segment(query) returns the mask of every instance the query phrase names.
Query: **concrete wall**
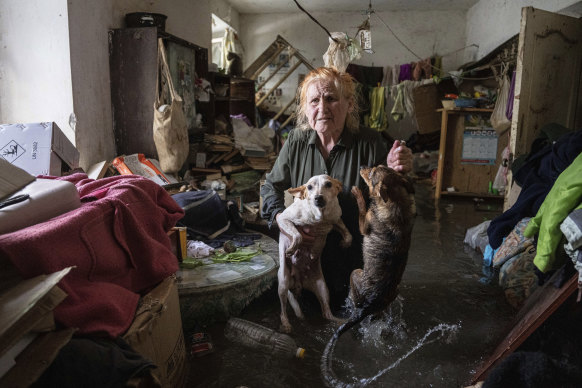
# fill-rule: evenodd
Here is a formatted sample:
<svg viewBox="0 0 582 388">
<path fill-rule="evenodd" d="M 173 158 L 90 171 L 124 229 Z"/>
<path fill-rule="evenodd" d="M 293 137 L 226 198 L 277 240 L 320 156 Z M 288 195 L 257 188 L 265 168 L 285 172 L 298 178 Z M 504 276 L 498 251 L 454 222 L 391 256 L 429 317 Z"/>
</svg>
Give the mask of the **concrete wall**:
<svg viewBox="0 0 582 388">
<path fill-rule="evenodd" d="M 20 123 L 50 121 L 56 122 L 70 140 L 74 141 L 74 133 L 69 124 L 69 117 L 73 110 L 73 101 L 69 44 L 69 31 L 67 0 L 31 0 L 27 1 L 13 0 L 1 0 L 0 5 L 0 123 Z"/>
<path fill-rule="evenodd" d="M 540 9 L 553 12 L 559 12 L 567 8 L 582 2 L 576 0 L 532 0 L 528 1 L 524 0 L 480 0 L 477 4 L 470 9 L 467 14 L 466 31 L 466 40 L 468 45 L 474 43 L 479 45 L 477 59 L 479 59 L 486 55 L 513 36 L 519 33 L 521 16 L 521 8 L 529 6 Z"/>
<path fill-rule="evenodd" d="M 132 12 L 153 12 L 167 15 L 166 31 L 188 41 L 207 48 L 210 42 L 210 13 L 207 1 L 174 0 L 170 1 L 111 0 L 100 2 L 88 0 L 76 0 L 69 3 L 69 15 L 71 50 L 71 59 L 75 112 L 77 117 L 76 140 L 77 147 L 81 153 L 80 165 L 85 168 L 104 159 L 111 159 L 116 156 L 112 118 L 109 73 L 108 29 L 125 27 L 125 14 Z"/>
<path fill-rule="evenodd" d="M 167 15 L 166 31 L 203 47 L 210 47 L 211 36 L 210 15 L 210 1 L 172 0 L 108 0 L 104 1 L 76 0 L 27 1 L 1 0 L 0 5 L 0 36 L 1 40 L 0 83 L 0 123 L 19 122 L 56 121 L 80 152 L 80 165 L 86 169 L 93 163 L 116 156 L 113 131 L 109 78 L 108 29 L 125 27 L 124 14 L 131 12 L 155 12 Z M 224 14 L 230 8 L 224 4 L 217 12 Z M 236 19 L 238 14 L 231 11 L 231 18 Z"/>
<path fill-rule="evenodd" d="M 302 13 L 290 14 L 240 14 L 240 36 L 246 51 L 244 60 L 245 68 L 250 64 L 280 35 L 299 51 L 314 67 L 323 66 L 323 55 L 329 47 L 328 37 L 325 31 Z M 417 11 L 379 12 L 379 16 L 411 50 L 421 58 L 429 57 L 435 54 L 443 55 L 454 51 L 465 46 L 465 28 L 466 12 L 457 10 L 445 10 L 441 11 Z M 372 44 L 374 54 L 364 53 L 361 59 L 353 63 L 367 66 L 390 66 L 417 61 L 417 57 L 399 43 L 394 36 L 374 14 L 371 20 Z M 343 31 L 353 38 L 359 25 L 364 21 L 364 16 L 356 13 L 329 12 L 331 13 L 313 13 L 314 17 L 330 31 Z M 285 105 L 295 94 L 298 82 L 296 75 L 289 78 L 282 86 L 283 95 L 277 102 L 273 102 L 271 109 L 276 111 Z M 408 138 L 416 129 L 409 119 L 399 123 L 391 122 L 389 131 L 392 136 Z M 443 57 L 443 65 L 446 70 L 453 70 L 463 63 L 463 51 Z M 302 65 L 294 74 L 307 73 Z M 268 89 L 278 78 L 266 85 Z M 265 77 L 269 74 L 267 69 L 262 73 Z"/>
</svg>

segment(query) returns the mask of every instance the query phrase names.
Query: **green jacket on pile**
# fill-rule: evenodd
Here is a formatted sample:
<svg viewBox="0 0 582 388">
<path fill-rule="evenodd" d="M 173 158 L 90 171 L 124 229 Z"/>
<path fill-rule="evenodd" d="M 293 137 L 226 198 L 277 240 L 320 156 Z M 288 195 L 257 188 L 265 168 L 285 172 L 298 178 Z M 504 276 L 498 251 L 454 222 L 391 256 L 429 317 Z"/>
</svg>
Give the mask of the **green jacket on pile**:
<svg viewBox="0 0 582 388">
<path fill-rule="evenodd" d="M 573 210 L 581 205 L 582 199 L 582 152 L 559 176 L 542 204 L 535 217 L 531 219 L 524 232 L 524 236 L 531 237 L 538 233 L 537 251 L 534 260 L 534 264 L 542 273 L 559 268 L 564 262 L 557 262 L 555 253 L 562 237 L 562 233 L 560 229 L 560 225 L 563 221 Z"/>
</svg>

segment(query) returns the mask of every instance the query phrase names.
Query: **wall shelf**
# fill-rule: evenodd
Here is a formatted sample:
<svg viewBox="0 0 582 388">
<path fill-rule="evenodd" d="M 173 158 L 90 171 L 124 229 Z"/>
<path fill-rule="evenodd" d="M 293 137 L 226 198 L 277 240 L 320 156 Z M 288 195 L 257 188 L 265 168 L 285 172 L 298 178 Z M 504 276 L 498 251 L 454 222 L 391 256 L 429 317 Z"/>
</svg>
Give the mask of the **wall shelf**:
<svg viewBox="0 0 582 388">
<path fill-rule="evenodd" d="M 464 115 L 469 114 L 490 115 L 493 110 L 480 108 L 464 108 L 446 109 L 437 109 L 441 114 L 441 128 L 437 174 L 435 192 L 435 199 L 439 199 L 442 195 L 469 197 L 496 198 L 503 199 L 503 195 L 494 195 L 488 192 L 488 184 L 495 179 L 499 163 L 494 165 L 462 164 L 461 160 L 463 144 L 463 136 L 465 128 L 464 121 Z M 501 154 L 508 142 L 507 136 L 503 135 L 498 138 L 497 151 L 497 161 L 501 160 Z M 447 187 L 454 187 L 456 191 L 448 191 Z"/>
</svg>

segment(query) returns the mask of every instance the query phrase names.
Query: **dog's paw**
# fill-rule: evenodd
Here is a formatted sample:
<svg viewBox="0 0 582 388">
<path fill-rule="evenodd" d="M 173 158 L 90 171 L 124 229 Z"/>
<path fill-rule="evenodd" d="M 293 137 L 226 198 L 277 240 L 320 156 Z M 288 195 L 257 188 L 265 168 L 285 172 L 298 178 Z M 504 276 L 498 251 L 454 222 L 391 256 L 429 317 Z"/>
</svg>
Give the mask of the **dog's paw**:
<svg viewBox="0 0 582 388">
<path fill-rule="evenodd" d="M 292 255 L 297 251 L 299 247 L 302 242 L 302 238 L 300 235 L 292 239 L 290 246 L 286 249 L 286 254 L 291 255 Z"/>
<path fill-rule="evenodd" d="M 288 322 L 284 323 L 282 322 L 280 326 L 280 330 L 278 330 L 282 333 L 284 333 L 288 334 L 292 332 L 292 327 L 290 323 Z"/>
<path fill-rule="evenodd" d="M 362 195 L 362 194 L 361 190 L 356 186 L 352 186 L 351 191 L 351 192 L 354 196 L 356 199 L 364 197 Z"/>
</svg>

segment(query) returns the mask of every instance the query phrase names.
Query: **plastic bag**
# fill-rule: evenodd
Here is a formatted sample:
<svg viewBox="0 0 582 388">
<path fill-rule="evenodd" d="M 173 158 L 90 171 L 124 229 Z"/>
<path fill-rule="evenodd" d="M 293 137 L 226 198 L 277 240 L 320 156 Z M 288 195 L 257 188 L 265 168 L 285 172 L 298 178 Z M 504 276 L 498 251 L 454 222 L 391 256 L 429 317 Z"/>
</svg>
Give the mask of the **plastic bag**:
<svg viewBox="0 0 582 388">
<path fill-rule="evenodd" d="M 361 48 L 358 43 L 351 39 L 343 32 L 332 32 L 331 35 L 336 41 L 329 37 L 330 44 L 327 51 L 324 53 L 323 57 L 324 63 L 326 67 L 335 67 L 339 72 L 344 72 L 351 61 L 359 59 L 361 56 Z"/>
<path fill-rule="evenodd" d="M 274 150 L 273 140 L 275 133 L 267 124 L 261 128 L 257 128 L 250 126 L 242 119 L 231 116 L 232 120 L 233 131 L 235 142 L 235 146 L 240 149 L 257 149 L 257 147 L 263 150 L 267 154 Z"/>
<path fill-rule="evenodd" d="M 481 252 L 485 252 L 485 250 L 488 244 L 488 239 L 487 230 L 491 221 L 492 220 L 488 220 L 476 226 L 469 228 L 467 231 L 464 239 L 464 243 L 470 245 L 474 249 L 480 249 Z"/>
<path fill-rule="evenodd" d="M 510 153 L 509 146 L 506 146 L 502 153 L 502 160 L 493 183 L 492 188 L 497 190 L 498 194 L 502 195 L 505 193 L 505 189 L 507 184 L 507 177 L 509 166 L 508 168 L 509 162 L 509 157 Z"/>
<path fill-rule="evenodd" d="M 501 134 L 511 127 L 511 121 L 507 118 L 506 113 L 509 96 L 510 82 L 507 76 L 504 72 L 498 80 L 500 84 L 496 103 L 490 119 L 492 125 L 498 134 Z"/>
</svg>

